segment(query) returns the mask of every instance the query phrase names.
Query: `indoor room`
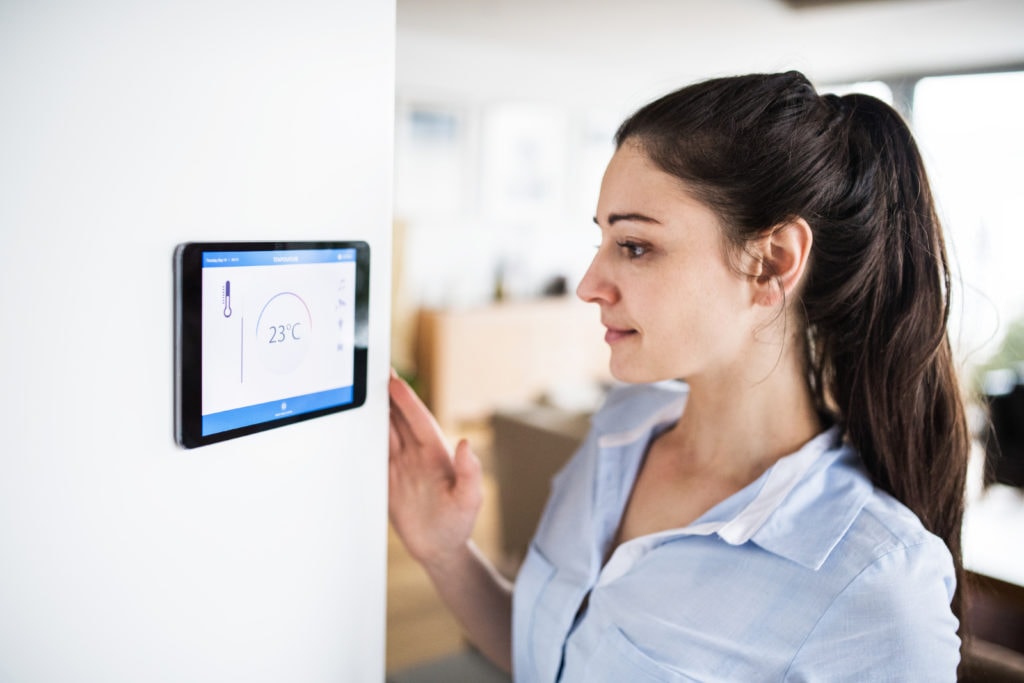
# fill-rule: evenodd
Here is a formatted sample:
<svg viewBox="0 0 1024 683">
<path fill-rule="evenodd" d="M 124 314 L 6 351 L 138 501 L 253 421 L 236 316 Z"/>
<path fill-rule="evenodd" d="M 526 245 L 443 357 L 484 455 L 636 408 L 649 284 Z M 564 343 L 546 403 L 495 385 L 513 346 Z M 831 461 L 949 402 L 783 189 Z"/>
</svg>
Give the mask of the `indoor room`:
<svg viewBox="0 0 1024 683">
<path fill-rule="evenodd" d="M 392 352 L 394 365 L 415 387 L 451 438 L 468 437 L 484 464 L 485 498 L 473 538 L 507 576 L 515 576 L 540 516 L 552 477 L 580 445 L 612 379 L 597 308 L 574 295 L 600 236 L 592 220 L 602 173 L 614 150 L 613 133 L 629 112 L 662 93 L 703 78 L 750 72 L 801 69 L 823 92 L 871 94 L 892 105 L 913 125 L 938 202 L 954 269 L 951 327 L 957 362 L 972 400 L 975 440 L 964 541 L 966 565 L 982 577 L 974 613 L 978 628 L 999 647 L 1022 652 L 1024 567 L 1009 548 L 1024 528 L 1019 411 L 1024 352 L 1024 290 L 1014 260 L 1021 247 L 1020 219 L 1012 205 L 1023 176 L 1024 136 L 1018 121 L 1024 104 L 1024 16 L 1013 2 L 752 0 L 665 2 L 477 2 L 461 0 L 399 0 L 397 20 L 395 179 L 395 255 Z M 467 642 L 431 584 L 393 532 L 389 541 L 388 668 L 395 681 L 448 680 L 460 666 L 493 681 L 476 653 L 463 654 Z M 994 418 L 1006 440 L 1000 457 L 992 447 L 986 470 L 985 399 L 1000 394 Z"/>
<path fill-rule="evenodd" d="M 1018 263 L 1024 240 L 1017 200 L 1024 185 L 1024 1 L 1007 0 L 0 0 L 0 683 L 509 683 L 564 681 L 955 680 L 1024 682 L 1024 291 Z"/>
</svg>

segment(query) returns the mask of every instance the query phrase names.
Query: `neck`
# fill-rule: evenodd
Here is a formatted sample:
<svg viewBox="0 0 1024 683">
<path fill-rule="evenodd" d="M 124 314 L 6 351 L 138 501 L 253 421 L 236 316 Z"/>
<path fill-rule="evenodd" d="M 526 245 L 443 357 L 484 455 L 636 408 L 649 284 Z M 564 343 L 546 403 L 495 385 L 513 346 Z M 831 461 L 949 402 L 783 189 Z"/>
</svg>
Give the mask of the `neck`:
<svg viewBox="0 0 1024 683">
<path fill-rule="evenodd" d="M 754 480 L 780 458 L 794 452 L 821 431 L 823 426 L 817 413 L 803 367 L 799 344 L 787 344 L 788 352 L 780 356 L 776 353 L 769 363 L 752 363 L 741 369 L 722 372 L 706 377 L 688 378 L 690 393 L 684 413 L 678 424 L 666 435 L 682 466 L 732 480 L 741 486 Z M 749 368 L 769 368 L 759 374 Z"/>
</svg>

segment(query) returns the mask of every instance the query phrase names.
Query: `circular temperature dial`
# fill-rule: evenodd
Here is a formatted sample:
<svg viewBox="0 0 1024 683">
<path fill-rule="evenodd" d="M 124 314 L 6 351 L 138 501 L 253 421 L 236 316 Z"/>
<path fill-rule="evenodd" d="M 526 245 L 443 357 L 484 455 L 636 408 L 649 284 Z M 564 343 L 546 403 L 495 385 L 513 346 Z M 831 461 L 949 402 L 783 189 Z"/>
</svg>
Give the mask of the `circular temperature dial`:
<svg viewBox="0 0 1024 683">
<path fill-rule="evenodd" d="M 256 332 L 256 353 L 263 366 L 273 372 L 281 374 L 291 372 L 299 366 L 311 347 L 313 327 L 310 311 L 304 300 L 293 292 L 281 292 L 270 298 L 263 307 L 258 318 Z"/>
</svg>

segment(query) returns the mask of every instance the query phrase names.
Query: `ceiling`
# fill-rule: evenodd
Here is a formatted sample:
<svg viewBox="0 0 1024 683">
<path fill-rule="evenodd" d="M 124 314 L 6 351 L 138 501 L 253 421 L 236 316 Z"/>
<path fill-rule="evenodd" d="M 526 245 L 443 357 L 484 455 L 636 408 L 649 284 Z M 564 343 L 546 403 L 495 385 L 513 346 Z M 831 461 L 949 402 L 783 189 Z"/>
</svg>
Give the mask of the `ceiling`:
<svg viewBox="0 0 1024 683">
<path fill-rule="evenodd" d="M 397 47 L 396 80 L 399 96 L 458 99 L 579 99 L 595 102 L 634 101 L 700 78 L 730 73 L 798 68 L 818 82 L 840 82 L 903 74 L 1024 65 L 1024 0 L 397 0 Z"/>
</svg>

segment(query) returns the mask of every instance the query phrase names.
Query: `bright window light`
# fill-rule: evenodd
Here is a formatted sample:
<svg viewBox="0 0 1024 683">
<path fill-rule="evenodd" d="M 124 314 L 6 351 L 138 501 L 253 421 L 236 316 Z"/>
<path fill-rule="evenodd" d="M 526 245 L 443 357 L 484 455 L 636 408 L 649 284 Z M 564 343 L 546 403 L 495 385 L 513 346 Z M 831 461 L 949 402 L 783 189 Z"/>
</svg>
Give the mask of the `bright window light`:
<svg viewBox="0 0 1024 683">
<path fill-rule="evenodd" d="M 926 78 L 917 83 L 914 99 L 914 124 L 946 232 L 948 247 L 960 280 L 954 290 L 953 339 L 962 360 L 969 366 L 984 365 L 999 349 L 1014 321 L 1024 321 L 1024 281 L 1019 260 L 1024 252 L 1024 219 L 1018 203 L 1024 183 L 1024 126 L 1020 113 L 1024 110 L 1024 71 Z"/>
</svg>

